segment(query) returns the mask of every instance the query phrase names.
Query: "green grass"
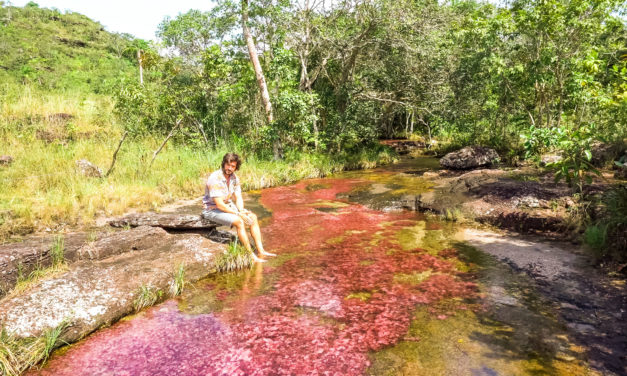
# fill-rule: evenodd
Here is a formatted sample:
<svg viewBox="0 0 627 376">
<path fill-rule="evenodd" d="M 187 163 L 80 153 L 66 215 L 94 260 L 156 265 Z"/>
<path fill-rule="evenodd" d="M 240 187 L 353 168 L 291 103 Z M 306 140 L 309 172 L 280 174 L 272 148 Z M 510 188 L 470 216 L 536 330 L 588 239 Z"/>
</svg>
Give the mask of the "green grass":
<svg viewBox="0 0 627 376">
<path fill-rule="evenodd" d="M 215 264 L 218 271 L 221 272 L 231 271 L 248 268 L 252 267 L 253 263 L 251 255 L 244 247 L 239 244 L 237 240 L 234 242 L 230 243 L 225 252 L 217 256 Z"/>
<path fill-rule="evenodd" d="M 152 286 L 148 285 L 142 284 L 136 292 L 136 296 L 134 302 L 134 310 L 139 311 L 142 309 L 153 305 L 159 301 L 164 295 L 163 291 Z"/>
<path fill-rule="evenodd" d="M 56 236 L 52 247 L 50 251 L 50 255 L 51 259 L 52 267 L 59 267 L 65 263 L 65 258 L 64 254 L 65 250 L 64 243 L 64 239 L 62 235 L 58 235 L 60 236 Z"/>
<path fill-rule="evenodd" d="M 65 343 L 61 339 L 62 332 L 68 327 L 69 323 L 65 321 L 58 326 L 45 331 L 41 336 L 34 338 L 19 338 L 8 332 L 3 327 L 0 333 L 0 374 L 7 376 L 17 376 L 32 367 L 47 360 L 54 349 Z"/>
<path fill-rule="evenodd" d="M 186 199 L 202 196 L 204 180 L 208 174 L 219 167 L 222 156 L 232 149 L 246 158 L 239 173 L 245 191 L 290 183 L 305 178 L 321 177 L 345 169 L 365 168 L 392 161 L 393 156 L 387 151 L 363 151 L 356 153 L 330 156 L 320 154 L 290 153 L 281 161 L 265 160 L 224 145 L 213 148 L 202 148 L 186 146 L 176 139 L 171 140 L 157 157 L 151 168 L 148 168 L 152 154 L 159 146 L 163 139 L 149 136 L 127 139 L 119 151 L 115 168 L 108 178 L 91 178 L 82 176 L 75 166 L 77 159 L 86 159 L 98 166 L 104 171 L 108 169 L 122 131 L 112 114 L 112 103 L 109 97 L 92 94 L 84 95 L 73 93 L 50 93 L 26 86 L 21 93 L 10 92 L 0 106 L 0 152 L 15 158 L 11 165 L 0 168 L 0 239 L 16 234 L 23 234 L 49 227 L 91 225 L 96 217 L 120 215 L 130 209 L 150 210 L 178 199 Z M 71 125 L 49 120 L 48 114 L 67 113 L 72 114 Z"/>
<path fill-rule="evenodd" d="M 447 221 L 458 222 L 464 220 L 464 216 L 462 211 L 458 208 L 449 209 L 447 208 L 442 215 L 443 219 Z"/>
<path fill-rule="evenodd" d="M 174 272 L 173 275 L 173 279 L 170 292 L 172 296 L 176 296 L 180 295 L 183 291 L 185 287 L 186 283 L 185 278 L 185 268 L 183 264 L 180 264 Z"/>
<path fill-rule="evenodd" d="M 39 263 L 36 264 L 34 269 L 28 274 L 24 273 L 22 264 L 18 264 L 17 272 L 18 274 L 17 280 L 15 285 L 9 294 L 16 294 L 26 290 L 41 280 L 46 278 L 50 278 L 59 273 L 67 270 L 67 266 L 64 261 L 58 264 L 54 264 L 48 267 L 44 267 Z"/>
</svg>

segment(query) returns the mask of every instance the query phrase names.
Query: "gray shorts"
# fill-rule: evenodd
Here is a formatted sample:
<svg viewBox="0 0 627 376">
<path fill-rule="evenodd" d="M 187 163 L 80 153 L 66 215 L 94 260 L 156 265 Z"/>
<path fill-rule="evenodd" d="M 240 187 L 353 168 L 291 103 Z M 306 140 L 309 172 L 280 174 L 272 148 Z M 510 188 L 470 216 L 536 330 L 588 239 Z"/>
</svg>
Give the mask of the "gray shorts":
<svg viewBox="0 0 627 376">
<path fill-rule="evenodd" d="M 231 213 L 227 213 L 222 211 L 218 209 L 214 209 L 210 210 L 205 209 L 202 213 L 202 217 L 208 220 L 224 225 L 232 226 L 234 221 L 236 221 L 239 217 L 239 216 Z"/>
</svg>

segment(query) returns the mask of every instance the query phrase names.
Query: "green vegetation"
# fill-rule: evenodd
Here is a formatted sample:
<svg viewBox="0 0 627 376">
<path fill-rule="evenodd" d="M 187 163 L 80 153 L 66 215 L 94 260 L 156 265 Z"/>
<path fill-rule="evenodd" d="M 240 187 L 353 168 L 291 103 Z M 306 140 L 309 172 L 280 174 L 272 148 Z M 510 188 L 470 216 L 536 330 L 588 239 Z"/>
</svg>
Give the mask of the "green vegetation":
<svg viewBox="0 0 627 376">
<path fill-rule="evenodd" d="M 8 332 L 3 328 L 0 332 L 0 370 L 2 375 L 9 376 L 18 376 L 31 367 L 35 366 L 41 362 L 45 362 L 48 358 L 53 350 L 64 343 L 59 337 L 68 326 L 69 322 L 64 322 L 55 328 L 50 329 L 44 332 L 41 336 L 34 338 L 19 338 Z"/>
<path fill-rule="evenodd" d="M 159 289 L 149 285 L 142 284 L 137 290 L 135 299 L 133 303 L 135 311 L 139 311 L 146 307 L 150 307 L 159 301 L 164 295 L 163 291 Z"/>
<path fill-rule="evenodd" d="M 584 241 L 592 250 L 597 258 L 601 261 L 609 260 L 610 262 L 623 263 L 627 261 L 627 186 L 620 186 L 605 193 L 601 199 L 598 219 L 592 222 L 586 229 L 584 235 Z"/>
<path fill-rule="evenodd" d="M 403 136 L 435 142 L 443 149 L 476 143 L 497 148 L 507 162 L 536 157 L 550 150 L 564 156 L 555 166 L 558 178 L 564 178 L 581 192 L 589 176 L 597 171 L 591 164 L 591 145 L 598 140 L 611 144 L 622 144 L 627 134 L 623 125 L 627 115 L 627 60 L 624 48 L 626 30 L 621 1 L 517 0 L 499 5 L 468 0 L 448 3 L 384 0 L 311 4 L 307 10 L 292 1 L 276 2 L 263 0 L 240 9 L 240 3 L 220 0 L 209 13 L 193 10 L 162 22 L 157 31 L 169 53 L 158 54 L 156 45 L 125 35 L 106 33 L 101 25 L 79 14 L 39 8 L 34 2 L 20 9 L 0 2 L 0 153 L 13 156 L 14 163 L 0 168 L 0 238 L 61 224 L 78 225 L 92 223 L 97 215 L 119 215 L 131 207 L 149 209 L 179 198 L 199 197 L 204 176 L 216 167 L 225 151 L 237 151 L 246 157 L 240 176 L 250 190 L 323 175 L 344 169 L 370 167 L 393 160 L 393 155 L 377 144 L 378 138 Z M 242 36 L 242 17 L 256 42 L 269 98 L 262 95 Z M 77 171 L 75 160 L 87 159 L 107 172 L 116 154 L 114 169 L 106 178 L 87 178 Z"/>
<path fill-rule="evenodd" d="M 176 296 L 180 295 L 183 291 L 185 287 L 186 283 L 185 278 L 185 268 L 184 264 L 180 264 L 177 268 L 173 274 L 173 282 L 171 286 L 171 292 L 170 290 L 172 296 Z"/>
<path fill-rule="evenodd" d="M 64 244 L 64 240 L 63 236 L 59 235 L 60 236 L 56 236 L 52 247 L 50 251 L 51 261 L 52 267 L 59 267 L 65 263 L 64 250 L 65 252 Z"/>
<path fill-rule="evenodd" d="M 224 253 L 217 256 L 215 264 L 217 270 L 222 272 L 229 271 L 233 271 L 252 267 L 253 263 L 251 255 L 236 239 L 235 241 L 230 243 Z"/>
</svg>

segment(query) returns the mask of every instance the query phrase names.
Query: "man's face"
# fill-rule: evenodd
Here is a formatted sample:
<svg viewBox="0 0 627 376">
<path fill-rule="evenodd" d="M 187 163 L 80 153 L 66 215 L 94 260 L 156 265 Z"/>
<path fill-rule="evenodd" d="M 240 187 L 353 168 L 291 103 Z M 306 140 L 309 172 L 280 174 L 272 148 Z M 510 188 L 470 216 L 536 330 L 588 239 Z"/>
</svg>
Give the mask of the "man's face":
<svg viewBox="0 0 627 376">
<path fill-rule="evenodd" d="M 224 166 L 223 171 L 226 176 L 228 176 L 232 175 L 235 171 L 237 167 L 237 163 L 236 161 L 232 161 L 234 162 L 226 163 Z"/>
</svg>

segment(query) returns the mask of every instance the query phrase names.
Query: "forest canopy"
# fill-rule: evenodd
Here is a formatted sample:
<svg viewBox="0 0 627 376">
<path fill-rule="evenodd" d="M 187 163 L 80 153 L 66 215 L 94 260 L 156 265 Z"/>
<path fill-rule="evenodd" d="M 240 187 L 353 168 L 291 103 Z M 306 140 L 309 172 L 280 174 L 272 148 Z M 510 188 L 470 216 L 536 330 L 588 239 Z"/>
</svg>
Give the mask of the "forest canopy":
<svg viewBox="0 0 627 376">
<path fill-rule="evenodd" d="M 611 142 L 624 139 L 627 114 L 627 40 L 624 2 L 612 0 L 517 0 L 500 5 L 473 1 L 367 0 L 329 2 L 312 0 L 236 2 L 220 0 L 210 12 L 193 10 L 162 22 L 157 33 L 170 53 L 152 60 L 143 86 L 134 78 L 123 83 L 117 95 L 117 112 L 135 132 L 165 132 L 181 118 L 193 139 L 213 143 L 228 138 L 264 154 L 277 141 L 286 149 L 334 151 L 354 147 L 380 138 L 419 134 L 430 140 L 433 136 L 460 144 L 478 143 L 521 154 L 525 135 L 534 139 L 533 151 L 548 148 L 562 135 L 582 130 Z M 258 52 L 273 109 L 273 122 L 267 121 L 242 31 L 244 12 Z"/>
</svg>

